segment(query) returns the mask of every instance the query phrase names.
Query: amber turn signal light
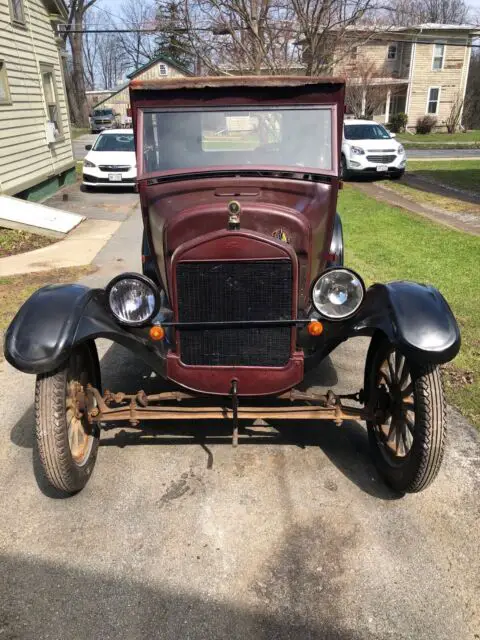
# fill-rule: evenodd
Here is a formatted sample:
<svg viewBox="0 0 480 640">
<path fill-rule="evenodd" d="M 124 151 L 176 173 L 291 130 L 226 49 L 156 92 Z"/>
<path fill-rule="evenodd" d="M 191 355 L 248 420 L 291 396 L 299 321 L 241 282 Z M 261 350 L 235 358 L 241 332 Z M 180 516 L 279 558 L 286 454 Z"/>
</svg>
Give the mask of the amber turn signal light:
<svg viewBox="0 0 480 640">
<path fill-rule="evenodd" d="M 318 336 L 322 334 L 323 330 L 323 325 L 321 322 L 317 321 L 312 321 L 308 324 L 307 328 L 310 335 L 314 336 Z"/>
<path fill-rule="evenodd" d="M 165 336 L 165 332 L 164 328 L 158 325 L 155 325 L 150 328 L 149 333 L 151 339 L 155 341 L 158 341 L 163 340 Z"/>
</svg>

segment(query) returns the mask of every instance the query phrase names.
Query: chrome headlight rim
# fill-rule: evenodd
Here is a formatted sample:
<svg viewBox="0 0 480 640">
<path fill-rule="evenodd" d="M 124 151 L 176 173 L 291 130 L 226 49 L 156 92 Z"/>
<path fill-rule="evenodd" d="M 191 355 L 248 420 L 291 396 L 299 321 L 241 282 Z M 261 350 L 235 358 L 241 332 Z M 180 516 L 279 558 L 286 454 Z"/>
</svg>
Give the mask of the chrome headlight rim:
<svg viewBox="0 0 480 640">
<path fill-rule="evenodd" d="M 142 327 L 147 326 L 158 313 L 160 308 L 160 293 L 158 287 L 152 279 L 142 274 L 135 272 L 126 272 L 114 277 L 109 283 L 105 289 L 106 307 L 107 305 L 108 310 L 119 324 L 129 327 Z M 114 312 L 110 303 L 110 296 L 113 288 L 120 280 L 137 280 L 148 286 L 152 291 L 155 302 L 153 310 L 149 315 L 149 316 L 141 321 L 128 321 L 120 317 Z"/>
<path fill-rule="evenodd" d="M 314 310 L 324 319 L 334 323 L 342 322 L 355 316 L 362 305 L 365 298 L 366 290 L 365 284 L 361 276 L 353 269 L 346 267 L 341 267 L 333 266 L 324 270 L 313 282 L 310 288 L 310 299 Z M 341 317 L 334 317 L 327 315 L 318 309 L 315 305 L 313 294 L 315 287 L 322 277 L 333 271 L 340 272 L 347 272 L 355 277 L 361 285 L 362 291 L 362 296 L 360 301 L 353 311 Z"/>
</svg>

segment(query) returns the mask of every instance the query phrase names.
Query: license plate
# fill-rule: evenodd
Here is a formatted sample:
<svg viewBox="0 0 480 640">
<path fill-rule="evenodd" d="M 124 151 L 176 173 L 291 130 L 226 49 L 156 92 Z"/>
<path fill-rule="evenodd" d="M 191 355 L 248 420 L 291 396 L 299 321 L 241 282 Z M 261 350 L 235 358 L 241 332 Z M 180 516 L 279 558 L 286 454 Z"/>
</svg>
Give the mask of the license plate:
<svg viewBox="0 0 480 640">
<path fill-rule="evenodd" d="M 388 166 L 386 165 L 377 165 L 376 170 L 378 172 L 387 172 L 388 170 Z"/>
<path fill-rule="evenodd" d="M 120 174 L 109 174 L 108 179 L 113 182 L 121 182 L 122 180 L 122 175 Z"/>
</svg>

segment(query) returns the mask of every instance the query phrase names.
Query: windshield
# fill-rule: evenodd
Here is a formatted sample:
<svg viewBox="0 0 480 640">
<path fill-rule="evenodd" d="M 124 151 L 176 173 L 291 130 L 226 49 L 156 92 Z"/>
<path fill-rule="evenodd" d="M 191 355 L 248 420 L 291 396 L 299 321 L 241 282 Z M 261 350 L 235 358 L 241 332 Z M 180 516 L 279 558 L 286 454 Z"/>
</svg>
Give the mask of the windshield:
<svg viewBox="0 0 480 640">
<path fill-rule="evenodd" d="M 332 108 L 307 107 L 287 108 L 269 107 L 264 109 L 207 109 L 145 112 L 143 118 L 143 141 L 144 171 L 148 172 L 213 166 L 254 165 L 294 166 L 314 168 L 318 170 L 332 170 Z"/>
<path fill-rule="evenodd" d="M 344 133 L 345 139 L 351 140 L 382 139 L 390 139 L 391 137 L 389 132 L 385 128 L 380 125 L 372 123 L 373 124 L 345 124 L 344 129 Z"/>
<path fill-rule="evenodd" d="M 131 152 L 135 152 L 134 143 L 134 138 L 133 134 L 127 134 L 123 133 L 119 134 L 114 134 L 110 133 L 108 134 L 103 134 L 99 136 L 93 148 L 93 151 L 108 151 Z"/>
<path fill-rule="evenodd" d="M 109 109 L 104 109 L 106 110 L 100 110 L 94 111 L 94 115 L 95 117 L 102 116 L 112 116 L 113 114 L 113 110 Z"/>
</svg>

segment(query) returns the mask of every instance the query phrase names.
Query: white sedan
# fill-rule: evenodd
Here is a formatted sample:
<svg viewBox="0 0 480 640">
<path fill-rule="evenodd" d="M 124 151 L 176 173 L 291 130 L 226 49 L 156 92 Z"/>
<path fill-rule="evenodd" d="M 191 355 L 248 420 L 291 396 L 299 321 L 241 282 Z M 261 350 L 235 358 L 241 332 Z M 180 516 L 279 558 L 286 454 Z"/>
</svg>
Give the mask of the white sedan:
<svg viewBox="0 0 480 640">
<path fill-rule="evenodd" d="M 406 166 L 406 157 L 405 150 L 402 144 L 395 140 L 395 134 L 390 132 L 383 126 L 373 121 L 354 119 L 345 119 L 344 124 L 344 133 L 342 142 L 341 169 L 342 178 L 346 179 L 353 175 L 369 175 L 388 176 L 397 180 L 403 176 Z"/>
<path fill-rule="evenodd" d="M 83 183 L 84 187 L 107 186 L 136 186 L 137 171 L 133 129 L 112 129 L 103 131 L 97 138 L 94 144 L 86 146 L 87 153 L 83 165 Z"/>
</svg>

